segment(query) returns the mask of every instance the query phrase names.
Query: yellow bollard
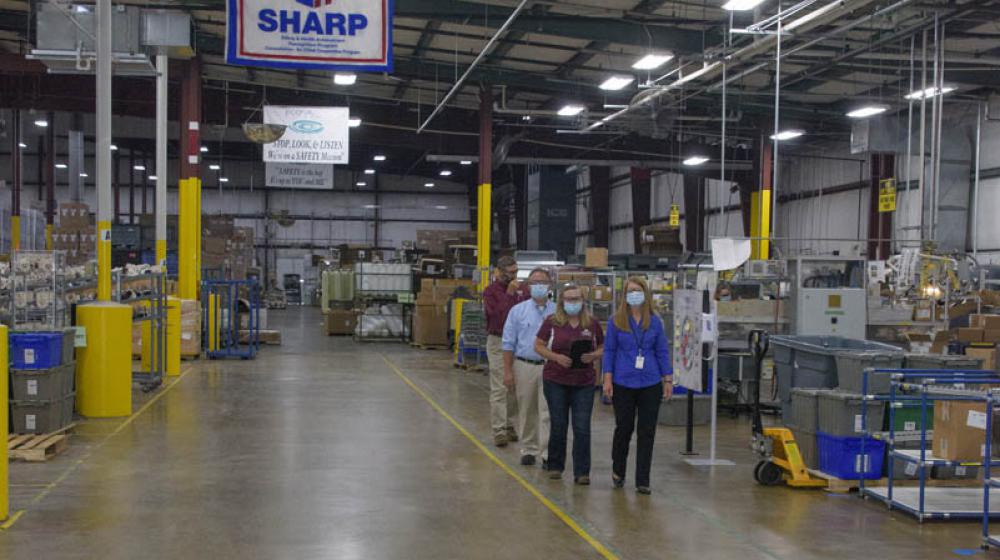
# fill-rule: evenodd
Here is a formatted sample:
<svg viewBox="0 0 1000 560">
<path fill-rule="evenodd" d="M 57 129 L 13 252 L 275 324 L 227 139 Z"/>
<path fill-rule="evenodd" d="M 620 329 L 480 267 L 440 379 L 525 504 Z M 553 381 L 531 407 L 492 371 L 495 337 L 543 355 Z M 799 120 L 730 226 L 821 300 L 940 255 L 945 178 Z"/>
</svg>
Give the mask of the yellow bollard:
<svg viewBox="0 0 1000 560">
<path fill-rule="evenodd" d="M 8 439 L 9 426 L 8 421 L 9 415 L 8 386 L 9 382 L 8 371 L 8 327 L 0 324 L 0 437 L 5 443 Z M 9 515 L 9 487 L 8 454 L 7 445 L 2 445 L 0 452 L 0 520 L 7 519 Z"/>
<path fill-rule="evenodd" d="M 215 351 L 219 349 L 220 319 L 219 299 L 217 294 L 209 293 L 206 304 L 208 307 L 208 315 L 206 328 L 208 329 L 207 346 L 207 351 Z"/>
<path fill-rule="evenodd" d="M 180 351 L 181 331 L 181 300 L 174 297 L 167 297 L 167 304 L 166 343 L 166 375 L 171 376 L 180 376 L 180 371 L 181 355 Z"/>
<path fill-rule="evenodd" d="M 122 343 L 131 339 L 132 319 L 132 307 L 107 301 L 77 306 L 77 325 L 84 327 L 86 335 L 86 346 L 77 350 L 76 394 L 76 409 L 82 416 L 96 418 L 128 416 L 132 411 L 131 393 L 132 375 L 131 344 Z"/>
</svg>

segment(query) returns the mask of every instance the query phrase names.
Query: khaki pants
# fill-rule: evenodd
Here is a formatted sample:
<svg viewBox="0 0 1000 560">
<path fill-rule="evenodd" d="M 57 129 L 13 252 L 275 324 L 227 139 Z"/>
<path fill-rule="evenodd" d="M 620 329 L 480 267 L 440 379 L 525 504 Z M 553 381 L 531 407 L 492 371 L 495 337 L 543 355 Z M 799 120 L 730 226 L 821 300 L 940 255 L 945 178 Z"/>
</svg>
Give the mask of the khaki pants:
<svg viewBox="0 0 1000 560">
<path fill-rule="evenodd" d="M 522 455 L 528 455 L 541 456 L 542 460 L 547 460 L 550 429 L 550 417 L 547 403 L 543 391 L 542 374 L 543 366 L 531 364 L 518 360 L 514 360 L 515 388 L 518 404 L 518 424 L 517 429 L 522 446 L 521 451 Z"/>
<path fill-rule="evenodd" d="M 489 335 L 487 339 L 487 353 L 489 365 L 491 428 L 494 436 L 505 434 L 508 429 L 513 429 L 513 425 L 517 417 L 517 401 L 514 394 L 509 392 L 503 382 L 504 370 L 502 344 L 502 338 L 494 335 Z"/>
</svg>

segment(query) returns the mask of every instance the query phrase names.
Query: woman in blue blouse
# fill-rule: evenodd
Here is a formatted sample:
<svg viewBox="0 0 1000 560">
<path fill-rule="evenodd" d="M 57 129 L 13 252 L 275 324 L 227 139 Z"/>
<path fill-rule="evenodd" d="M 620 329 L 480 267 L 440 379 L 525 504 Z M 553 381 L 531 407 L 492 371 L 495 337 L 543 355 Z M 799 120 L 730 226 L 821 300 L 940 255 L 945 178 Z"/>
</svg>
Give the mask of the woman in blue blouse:
<svg viewBox="0 0 1000 560">
<path fill-rule="evenodd" d="M 616 421 L 613 439 L 613 481 L 616 488 L 624 487 L 628 452 L 633 431 L 637 431 L 636 486 L 639 494 L 650 494 L 650 470 L 654 440 L 661 400 L 669 399 L 673 394 L 672 367 L 662 320 L 652 312 L 649 290 L 644 279 L 632 276 L 625 285 L 626 296 L 608 327 L 605 342 L 603 389 L 604 395 L 612 400 Z"/>
</svg>

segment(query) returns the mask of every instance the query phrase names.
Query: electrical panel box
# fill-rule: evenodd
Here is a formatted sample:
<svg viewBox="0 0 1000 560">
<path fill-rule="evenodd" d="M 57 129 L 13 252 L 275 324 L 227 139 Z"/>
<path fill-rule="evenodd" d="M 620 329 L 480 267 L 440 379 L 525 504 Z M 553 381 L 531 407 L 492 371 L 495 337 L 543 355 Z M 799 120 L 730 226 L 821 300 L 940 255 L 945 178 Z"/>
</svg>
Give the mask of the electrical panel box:
<svg viewBox="0 0 1000 560">
<path fill-rule="evenodd" d="M 794 334 L 799 335 L 830 335 L 858 339 L 866 339 L 867 313 L 867 301 L 865 288 L 866 264 L 864 260 L 829 257 L 825 258 L 798 258 L 793 264 L 793 302 Z"/>
</svg>

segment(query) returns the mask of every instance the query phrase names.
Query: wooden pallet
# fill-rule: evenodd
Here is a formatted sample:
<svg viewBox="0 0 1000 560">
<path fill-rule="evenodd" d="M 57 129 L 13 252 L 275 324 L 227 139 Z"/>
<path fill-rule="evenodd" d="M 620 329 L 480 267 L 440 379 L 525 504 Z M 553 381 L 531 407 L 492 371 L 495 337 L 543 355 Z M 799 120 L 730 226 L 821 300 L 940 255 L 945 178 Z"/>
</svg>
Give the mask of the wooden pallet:
<svg viewBox="0 0 1000 560">
<path fill-rule="evenodd" d="M 181 360 L 184 361 L 194 361 L 199 359 L 200 358 L 200 354 L 187 355 L 183 354 L 181 356 Z"/>
<path fill-rule="evenodd" d="M 860 480 L 841 479 L 814 469 L 809 469 L 809 473 L 812 477 L 826 480 L 828 484 L 827 489 L 830 493 L 846 494 L 860 489 Z M 982 480 L 972 479 L 928 479 L 924 482 L 926 487 L 980 488 L 983 484 Z M 919 480 L 903 479 L 895 479 L 892 484 L 896 487 L 915 487 L 919 485 Z M 888 486 L 888 478 L 883 477 L 879 479 L 865 480 L 865 487 L 883 487 Z"/>
<path fill-rule="evenodd" d="M 408 343 L 412 347 L 425 350 L 448 350 L 451 348 L 447 345 L 431 344 L 424 344 L 412 342 Z"/>
<path fill-rule="evenodd" d="M 29 462 L 44 462 L 63 452 L 67 448 L 69 435 L 66 433 L 76 424 L 72 424 L 55 432 L 44 434 L 26 434 L 22 435 L 10 434 L 8 438 L 8 455 L 11 460 L 21 460 Z"/>
</svg>

